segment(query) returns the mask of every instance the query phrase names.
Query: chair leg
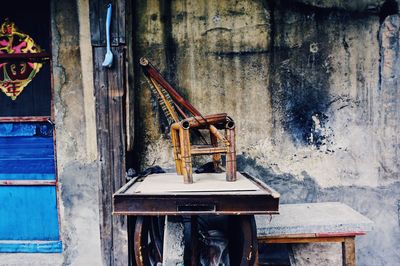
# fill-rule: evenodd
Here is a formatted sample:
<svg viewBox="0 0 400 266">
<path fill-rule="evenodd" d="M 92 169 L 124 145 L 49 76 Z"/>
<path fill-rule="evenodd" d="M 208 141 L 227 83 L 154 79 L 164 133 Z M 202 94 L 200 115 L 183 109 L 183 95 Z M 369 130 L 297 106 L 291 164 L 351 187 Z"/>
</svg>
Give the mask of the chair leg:
<svg viewBox="0 0 400 266">
<path fill-rule="evenodd" d="M 221 154 L 219 153 L 211 155 L 213 156 L 213 164 L 215 172 L 220 172 L 221 170 L 220 171 L 221 158 Z M 212 133 L 210 131 L 210 137 L 212 146 L 214 147 L 218 147 L 218 140 L 216 136 Z"/>
<path fill-rule="evenodd" d="M 171 136 L 173 147 L 173 153 L 176 166 L 176 171 L 178 175 L 181 175 L 182 173 L 182 162 L 180 158 L 180 143 L 179 134 L 179 130 L 178 130 L 171 128 Z"/>
<path fill-rule="evenodd" d="M 181 152 L 182 171 L 184 178 L 184 183 L 188 184 L 193 183 L 192 165 L 191 156 L 190 138 L 189 129 L 186 129 L 181 127 L 179 131 L 179 133 Z"/>
<path fill-rule="evenodd" d="M 228 148 L 228 150 L 226 156 L 226 180 L 229 181 L 236 181 L 237 179 L 236 173 L 237 169 L 236 162 L 236 158 L 235 137 L 235 129 L 233 128 L 227 128 L 226 131 L 226 137 L 230 144 L 227 148 Z"/>
</svg>

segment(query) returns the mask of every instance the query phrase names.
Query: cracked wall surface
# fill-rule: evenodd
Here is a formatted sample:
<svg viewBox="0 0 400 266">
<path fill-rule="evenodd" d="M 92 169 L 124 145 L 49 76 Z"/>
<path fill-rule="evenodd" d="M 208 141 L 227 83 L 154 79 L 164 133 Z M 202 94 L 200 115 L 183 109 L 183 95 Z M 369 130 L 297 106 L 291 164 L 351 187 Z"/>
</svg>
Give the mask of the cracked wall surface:
<svg viewBox="0 0 400 266">
<path fill-rule="evenodd" d="M 98 265 L 102 263 L 101 256 L 99 222 L 98 181 L 98 169 L 96 140 L 95 113 L 92 74 L 90 66 L 92 65 L 89 29 L 88 0 L 79 1 L 53 1 L 53 31 L 56 35 L 53 41 L 54 69 L 56 73 L 54 78 L 57 142 L 59 188 L 61 227 L 61 238 L 64 248 L 62 265 Z M 83 63 L 85 59 L 88 64 Z"/>
<path fill-rule="evenodd" d="M 237 122 L 239 167 L 263 179 L 281 193 L 283 203 L 330 201 L 342 201 L 376 222 L 374 231 L 356 240 L 359 265 L 390 265 L 400 261 L 399 244 L 400 238 L 398 202 L 399 198 L 399 96 L 399 15 L 396 1 L 281 1 L 164 1 L 161 6 L 158 1 L 135 1 L 135 57 L 147 56 L 162 72 L 165 77 L 195 106 L 204 114 L 227 112 Z M 172 155 L 166 122 L 156 101 L 151 95 L 139 69 L 136 69 L 135 102 L 136 125 L 135 134 L 136 169 L 156 165 L 173 168 Z"/>
</svg>

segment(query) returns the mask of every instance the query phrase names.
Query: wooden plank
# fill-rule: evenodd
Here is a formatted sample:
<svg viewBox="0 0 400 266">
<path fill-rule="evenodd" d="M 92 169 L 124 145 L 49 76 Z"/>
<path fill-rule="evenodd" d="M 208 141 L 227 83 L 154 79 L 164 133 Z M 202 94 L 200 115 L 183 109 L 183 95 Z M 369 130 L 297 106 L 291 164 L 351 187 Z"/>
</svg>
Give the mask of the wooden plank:
<svg viewBox="0 0 400 266">
<path fill-rule="evenodd" d="M 127 217 L 112 217 L 111 195 L 125 183 L 126 122 L 126 80 L 127 66 L 125 48 L 119 45 L 125 42 L 125 10 L 126 0 L 120 0 L 107 1 L 103 0 L 90 0 L 92 43 L 94 54 L 94 75 L 98 136 L 98 146 L 100 158 L 100 192 L 101 241 L 103 253 L 103 265 L 128 265 L 128 254 L 126 229 Z M 111 43 L 114 58 L 112 68 L 105 68 L 101 66 L 104 59 L 106 42 L 105 27 L 107 4 L 111 2 L 113 6 L 111 21 Z"/>
<path fill-rule="evenodd" d="M 111 180 L 112 190 L 110 191 L 110 198 L 113 194 L 113 193 L 125 184 L 125 175 L 126 171 L 125 160 L 126 142 L 124 108 L 125 100 L 125 86 L 126 82 L 125 73 L 125 51 L 124 47 L 112 48 L 115 56 L 114 67 L 113 71 L 108 71 L 109 107 L 109 127 L 111 167 Z M 128 265 L 127 236 L 127 218 L 124 216 L 112 216 L 113 222 L 112 228 L 113 230 L 113 239 L 114 265 Z M 109 206 L 112 215 L 112 201 L 106 202 Z"/>
<path fill-rule="evenodd" d="M 134 69 L 135 63 L 134 52 L 134 48 L 133 25 L 133 1 L 125 1 L 126 12 L 125 13 L 125 24 L 128 25 L 125 29 L 125 35 L 129 37 L 129 41 L 125 40 L 126 37 L 124 37 L 124 43 L 126 43 L 126 80 L 127 78 L 126 87 L 126 105 L 125 109 L 126 117 L 125 116 L 126 123 L 126 127 L 127 141 L 126 145 L 127 153 L 127 160 L 133 156 L 129 153 L 133 153 L 134 141 L 134 130 L 135 126 L 134 119 L 134 106 L 135 96 L 134 89 L 135 73 Z M 122 35 L 122 29 L 121 32 Z"/>
<path fill-rule="evenodd" d="M 55 174 L 55 170 L 54 159 L 53 158 L 49 159 L 41 159 L 35 160 L 31 159 L 19 160 L 0 160 L 0 174 L 20 174 L 24 173 L 43 174 Z"/>
<path fill-rule="evenodd" d="M 258 236 L 259 241 L 260 240 L 265 239 L 277 239 L 281 238 L 285 239 L 290 238 L 313 238 L 317 237 L 317 235 L 313 233 L 309 233 L 305 234 L 285 234 L 281 235 L 267 236 Z"/>
<path fill-rule="evenodd" d="M 258 238 L 258 242 L 261 243 L 265 243 L 269 244 L 276 243 L 288 243 L 286 244 L 293 243 L 306 243 L 327 242 L 343 242 L 345 239 L 345 237 L 299 237 L 297 238 L 289 237 L 287 238 Z"/>
<path fill-rule="evenodd" d="M 348 236 L 352 236 L 365 235 L 366 233 L 362 231 L 350 231 L 348 232 L 335 232 L 321 233 L 317 233 L 316 236 L 318 237 L 322 237 L 339 236 L 344 236 L 344 237 Z"/>
<path fill-rule="evenodd" d="M 10 124 L 10 128 L 5 124 L 1 124 L 0 129 L 0 136 L 12 136 L 10 137 L 0 137 L 0 180 L 56 180 L 53 137 L 42 137 L 28 136 L 31 135 L 36 134 L 37 129 L 35 124 L 24 124 Z"/>
<path fill-rule="evenodd" d="M 112 14 L 111 18 L 110 39 L 112 46 L 119 46 L 126 43 L 126 0 L 115 0 L 111 1 L 107 0 L 90 0 L 89 4 L 90 12 L 91 36 L 91 40 L 92 46 L 106 46 L 106 36 L 105 23 L 106 21 L 107 5 L 112 2 Z"/>
<path fill-rule="evenodd" d="M 0 186 L 54 186 L 56 185 L 56 181 L 50 180 L 0 180 Z"/>
<path fill-rule="evenodd" d="M 100 159 L 100 170 L 101 174 L 100 187 L 100 212 L 101 222 L 100 226 L 103 255 L 103 262 L 107 265 L 127 265 L 128 255 L 126 229 L 126 217 L 112 217 L 111 195 L 125 183 L 125 119 L 124 115 L 125 91 L 125 52 L 123 47 L 113 48 L 114 60 L 113 67 L 109 69 L 101 66 L 105 50 L 103 47 L 94 47 L 95 68 L 95 90 L 97 113 L 98 139 Z"/>
<path fill-rule="evenodd" d="M 25 150 L 16 150 L 12 154 L 8 153 L 5 149 L 0 149 L 0 160 L 6 160 L 4 161 L 27 159 L 36 160 L 40 159 L 41 160 L 47 160 L 49 159 L 54 160 L 54 156 L 52 147 L 50 147 L 47 145 L 41 145 L 40 149 L 39 150 L 35 149 L 40 145 L 36 146 L 30 145 L 34 147 L 30 147 Z M 23 145 L 13 145 L 13 147 L 20 147 Z"/>
<path fill-rule="evenodd" d="M 26 116 L 22 117 L 0 117 L 0 121 L 1 123 L 6 122 L 46 122 L 51 121 L 50 116 Z"/>
<path fill-rule="evenodd" d="M 122 20 L 119 13 L 120 11 L 118 0 L 114 0 L 113 2 L 112 0 L 112 9 L 110 34 L 110 38 L 111 46 L 118 46 L 119 44 L 118 38 L 119 32 L 119 21 Z"/>
<path fill-rule="evenodd" d="M 126 25 L 131 26 L 127 17 L 127 10 L 128 10 L 129 13 L 131 9 L 128 9 L 128 8 L 132 6 L 129 6 L 126 0 L 116 0 L 117 5 L 118 9 L 117 23 L 118 25 L 118 36 L 117 43 L 120 44 L 126 44 Z M 130 2 L 132 1 L 127 1 Z"/>
<path fill-rule="evenodd" d="M 99 21 L 99 9 L 100 1 L 96 0 L 90 0 L 89 3 L 90 24 L 91 40 L 92 45 L 97 46 L 99 46 L 101 43 L 100 24 Z"/>
<path fill-rule="evenodd" d="M 259 236 L 259 239 L 275 239 L 282 238 L 286 239 L 291 238 L 318 238 L 337 237 L 353 237 L 359 235 L 363 235 L 366 233 L 364 232 L 334 232 L 330 233 L 316 233 L 296 234 L 289 234 L 275 235 Z"/>
<path fill-rule="evenodd" d="M 62 253 L 62 241 L 0 241 L 0 253 Z"/>
<path fill-rule="evenodd" d="M 100 179 L 99 186 L 99 194 L 100 204 L 99 208 L 100 216 L 100 226 L 101 242 L 103 261 L 103 265 L 111 265 L 112 257 L 112 218 L 109 207 L 107 203 L 110 199 L 111 177 L 111 167 L 109 149 L 110 151 L 109 134 L 109 118 L 108 113 L 109 107 L 108 88 L 108 77 L 105 68 L 101 67 L 102 59 L 106 50 L 104 47 L 96 47 L 93 49 L 94 53 L 94 81 L 96 104 L 96 109 L 97 135 L 99 154 Z"/>
</svg>

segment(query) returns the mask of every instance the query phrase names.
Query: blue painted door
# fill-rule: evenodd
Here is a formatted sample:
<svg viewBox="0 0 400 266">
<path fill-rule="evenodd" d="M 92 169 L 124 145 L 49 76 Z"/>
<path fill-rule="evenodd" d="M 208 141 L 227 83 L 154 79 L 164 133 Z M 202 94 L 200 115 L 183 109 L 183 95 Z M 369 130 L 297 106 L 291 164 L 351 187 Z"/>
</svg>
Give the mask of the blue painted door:
<svg viewBox="0 0 400 266">
<path fill-rule="evenodd" d="M 42 123 L 0 123 L 0 248 L 0 252 L 61 252 L 61 244 L 59 240 L 59 227 L 58 220 L 55 165 L 53 134 L 53 127 L 50 123 L 44 122 Z"/>
<path fill-rule="evenodd" d="M 0 252 L 62 252 L 62 247 L 59 238 L 59 227 L 57 201 L 57 183 L 53 124 L 48 122 L 53 118 L 51 65 L 50 4 L 50 0 L 35 1 L 23 0 L 21 1 L 4 1 L 0 10 L 0 23 L 5 31 L 0 31 L 0 182 Z M 37 53 L 37 59 L 33 60 L 28 53 Z M 18 53 L 18 58 L 10 59 Z"/>
<path fill-rule="evenodd" d="M 51 66 L 50 62 L 51 56 L 50 0 L 35 1 L 23 0 L 21 1 L 4 1 L 0 10 L 0 23 L 5 31 L 0 31 L 0 49 L 1 53 L 0 62 L 0 252 L 61 252 L 62 248 L 59 236 L 59 224 L 57 202 L 57 185 L 53 123 L 46 122 L 53 119 Z M 36 54 L 35 60 L 28 54 Z M 14 57 L 18 53 L 18 60 Z"/>
</svg>

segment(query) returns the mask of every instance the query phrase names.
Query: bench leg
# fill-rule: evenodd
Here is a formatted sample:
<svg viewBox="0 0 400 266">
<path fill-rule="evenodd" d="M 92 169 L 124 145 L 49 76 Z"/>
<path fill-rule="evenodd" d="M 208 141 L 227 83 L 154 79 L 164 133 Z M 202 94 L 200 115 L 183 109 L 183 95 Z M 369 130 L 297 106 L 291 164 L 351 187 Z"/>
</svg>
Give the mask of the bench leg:
<svg viewBox="0 0 400 266">
<path fill-rule="evenodd" d="M 345 237 L 344 243 L 343 241 L 342 244 L 342 254 L 343 266 L 354 266 L 356 265 L 355 250 L 355 237 Z"/>
</svg>

